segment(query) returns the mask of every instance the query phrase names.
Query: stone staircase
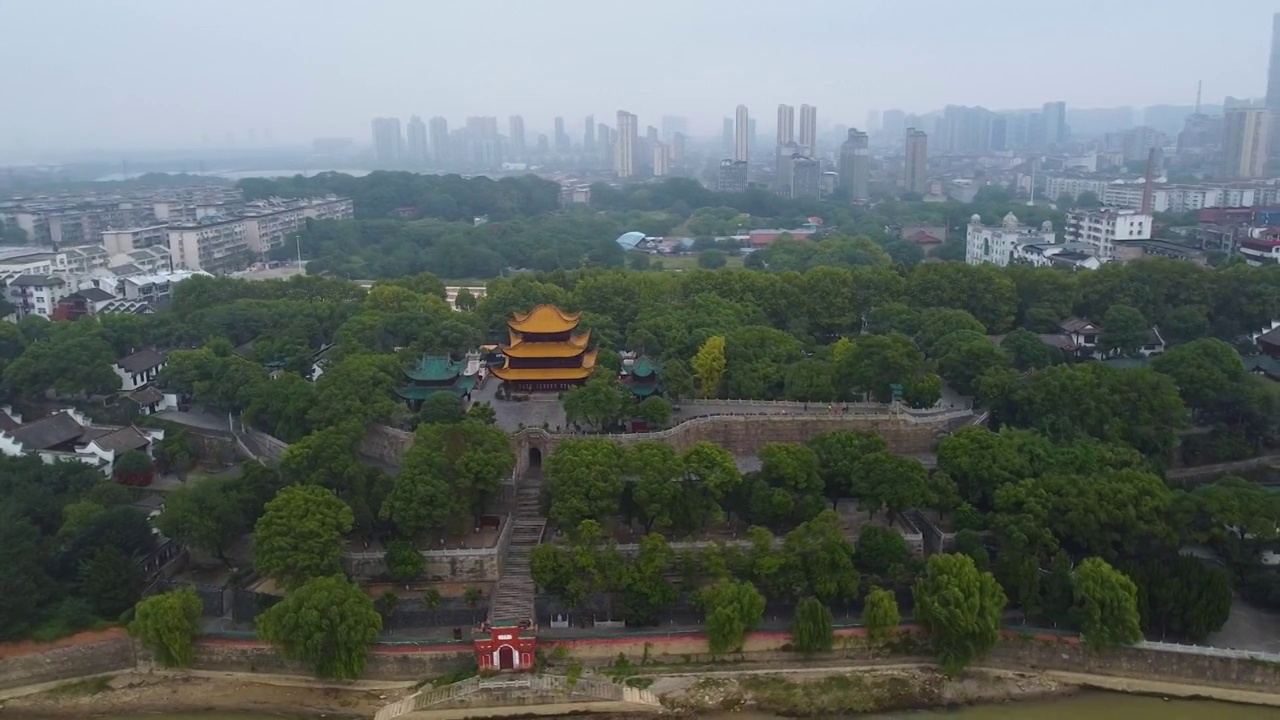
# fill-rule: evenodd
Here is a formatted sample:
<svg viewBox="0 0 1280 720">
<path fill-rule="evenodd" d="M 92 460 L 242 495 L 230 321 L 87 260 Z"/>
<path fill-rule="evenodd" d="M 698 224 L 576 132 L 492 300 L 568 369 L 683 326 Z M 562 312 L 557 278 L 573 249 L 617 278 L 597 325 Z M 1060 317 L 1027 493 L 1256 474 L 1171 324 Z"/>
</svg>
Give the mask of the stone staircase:
<svg viewBox="0 0 1280 720">
<path fill-rule="evenodd" d="M 534 620 L 534 604 L 535 586 L 530 569 L 530 556 L 533 550 L 541 541 L 547 521 L 541 515 L 541 475 L 537 469 L 530 469 L 520 481 L 516 493 L 516 507 L 512 517 L 513 527 L 505 558 L 500 573 L 500 578 L 492 597 L 489 613 L 489 622 Z"/>
</svg>

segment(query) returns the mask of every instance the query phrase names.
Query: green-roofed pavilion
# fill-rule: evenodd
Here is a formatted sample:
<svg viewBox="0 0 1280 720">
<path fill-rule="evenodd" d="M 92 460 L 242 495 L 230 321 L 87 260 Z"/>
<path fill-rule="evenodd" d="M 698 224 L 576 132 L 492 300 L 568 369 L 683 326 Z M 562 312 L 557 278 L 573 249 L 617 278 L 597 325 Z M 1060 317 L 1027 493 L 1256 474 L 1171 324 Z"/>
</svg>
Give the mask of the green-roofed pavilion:
<svg viewBox="0 0 1280 720">
<path fill-rule="evenodd" d="M 634 360 L 624 379 L 624 384 L 635 397 L 642 398 L 657 394 L 661 394 L 662 390 L 660 379 L 660 365 L 647 355 L 642 355 Z"/>
<path fill-rule="evenodd" d="M 421 356 L 411 368 L 405 372 L 409 384 L 398 389 L 397 394 L 406 401 L 410 409 L 416 412 L 421 409 L 421 404 L 427 397 L 440 392 L 449 392 L 460 398 L 469 397 L 477 382 L 477 376 L 465 374 L 466 363 L 452 358 L 446 355 L 440 356 Z"/>
</svg>

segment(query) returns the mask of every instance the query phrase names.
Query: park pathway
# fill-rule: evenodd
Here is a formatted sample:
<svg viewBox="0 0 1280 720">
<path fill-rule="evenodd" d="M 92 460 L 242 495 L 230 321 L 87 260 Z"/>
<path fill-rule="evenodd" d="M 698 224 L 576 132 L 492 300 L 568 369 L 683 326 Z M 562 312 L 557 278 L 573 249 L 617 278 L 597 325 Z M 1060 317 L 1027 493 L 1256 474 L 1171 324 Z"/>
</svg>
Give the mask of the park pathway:
<svg viewBox="0 0 1280 720">
<path fill-rule="evenodd" d="M 500 573 L 500 578 L 491 599 L 489 618 L 490 622 L 534 620 L 534 606 L 535 584 L 531 576 L 530 559 L 532 551 L 541 541 L 547 522 L 541 513 L 541 468 L 531 467 L 520 479 L 517 486 L 515 510 L 512 514 L 512 532 Z"/>
</svg>

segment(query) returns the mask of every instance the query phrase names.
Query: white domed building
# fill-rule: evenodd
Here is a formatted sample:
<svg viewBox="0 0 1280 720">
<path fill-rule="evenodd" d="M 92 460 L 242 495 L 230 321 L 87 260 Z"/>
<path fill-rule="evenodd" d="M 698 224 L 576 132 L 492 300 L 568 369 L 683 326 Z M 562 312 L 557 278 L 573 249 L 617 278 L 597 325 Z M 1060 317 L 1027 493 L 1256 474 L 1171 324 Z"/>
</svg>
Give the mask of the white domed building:
<svg viewBox="0 0 1280 720">
<path fill-rule="evenodd" d="M 984 226 L 978 214 L 971 216 L 966 235 L 966 262 L 971 265 L 994 264 L 1003 267 L 1016 260 L 1027 259 L 1035 255 L 1043 256 L 1043 252 L 1038 252 L 1032 248 L 1041 250 L 1046 246 L 1056 246 L 1056 236 L 1051 223 L 1047 221 L 1036 227 L 1022 225 L 1017 217 L 1011 211 L 1002 220 L 1000 226 Z"/>
</svg>

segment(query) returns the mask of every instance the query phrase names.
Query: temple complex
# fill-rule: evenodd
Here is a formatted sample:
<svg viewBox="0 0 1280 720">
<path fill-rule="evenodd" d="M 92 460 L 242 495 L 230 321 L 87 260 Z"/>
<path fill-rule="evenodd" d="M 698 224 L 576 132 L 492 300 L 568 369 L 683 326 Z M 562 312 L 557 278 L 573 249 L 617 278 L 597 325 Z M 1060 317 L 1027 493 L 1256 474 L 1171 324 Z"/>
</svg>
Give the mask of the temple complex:
<svg viewBox="0 0 1280 720">
<path fill-rule="evenodd" d="M 493 369 L 492 373 L 503 381 L 509 389 L 520 391 L 555 391 L 567 389 L 583 384 L 594 369 L 596 361 L 596 350 L 590 347 L 590 332 L 575 333 L 580 320 L 580 313 L 567 313 L 554 306 L 544 304 L 535 307 L 527 313 L 514 313 L 509 323 L 509 343 L 499 347 L 504 358 L 503 367 Z"/>
<path fill-rule="evenodd" d="M 419 357 L 413 368 L 404 372 L 408 380 L 408 385 L 397 390 L 397 394 L 406 401 L 410 409 L 415 412 L 421 409 L 422 402 L 431 395 L 440 392 L 448 392 L 460 398 L 468 398 L 477 383 L 478 375 L 468 366 L 475 364 L 478 368 L 478 358 L 473 362 L 453 360 L 449 355 Z"/>
<path fill-rule="evenodd" d="M 622 383 L 639 400 L 662 392 L 660 381 L 660 367 L 653 359 L 646 355 L 642 355 L 633 359 L 624 359 Z"/>
</svg>

